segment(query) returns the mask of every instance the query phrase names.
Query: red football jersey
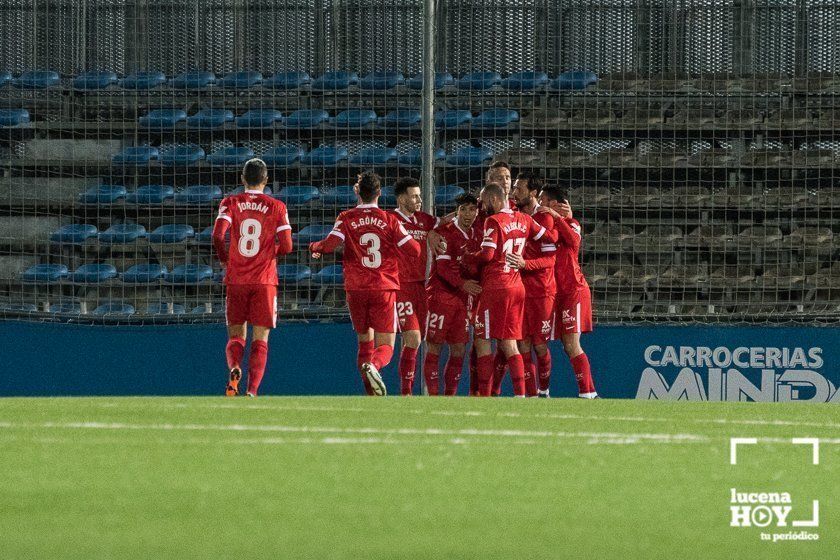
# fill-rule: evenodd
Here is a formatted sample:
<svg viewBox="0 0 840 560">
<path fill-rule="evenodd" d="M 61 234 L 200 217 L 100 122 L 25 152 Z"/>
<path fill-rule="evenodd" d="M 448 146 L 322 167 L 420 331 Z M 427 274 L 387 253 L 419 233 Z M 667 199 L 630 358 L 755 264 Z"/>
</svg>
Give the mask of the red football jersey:
<svg viewBox="0 0 840 560">
<path fill-rule="evenodd" d="M 406 215 L 399 209 L 388 211 L 395 216 L 405 229 L 421 246 L 421 258 L 410 258 L 402 252 L 398 252 L 400 283 L 415 282 L 424 282 L 426 278 L 426 271 L 428 259 L 427 242 L 428 232 L 438 226 L 438 218 L 423 212 L 416 212 L 410 216 Z"/>
<path fill-rule="evenodd" d="M 554 270 L 558 297 L 562 297 L 575 292 L 580 288 L 588 286 L 579 263 L 579 255 L 581 244 L 581 227 L 578 221 L 573 218 L 564 218 L 555 221 L 555 228 L 558 233 L 557 250 Z"/>
<path fill-rule="evenodd" d="M 534 270 L 528 269 L 521 271 L 523 283 L 526 290 L 526 297 L 542 297 L 555 294 L 556 286 L 554 275 L 556 247 L 554 243 L 529 239 L 526 243 L 523 256 L 527 262 L 548 257 L 551 262 L 547 262 L 545 266 Z M 540 205 L 537 205 L 533 214 L 531 214 L 533 220 L 549 231 L 554 229 L 554 219 L 550 214 L 537 211 Z"/>
<path fill-rule="evenodd" d="M 496 249 L 492 259 L 483 266 L 481 277 L 481 282 L 483 290 L 505 289 L 522 285 L 521 277 L 518 269 L 513 269 L 506 262 L 505 253 L 514 253 L 522 255 L 528 238 L 537 241 L 543 238 L 547 230 L 526 214 L 505 208 L 499 212 L 486 218 L 484 225 L 484 233 L 481 247 L 488 247 Z"/>
<path fill-rule="evenodd" d="M 437 256 L 432 266 L 427 292 L 429 296 L 440 301 L 453 300 L 467 301 L 468 294 L 461 289 L 464 280 L 472 277 L 461 264 L 461 259 L 465 253 L 474 252 L 479 249 L 479 238 L 475 233 L 473 228 L 465 230 L 460 227 L 456 219 L 436 229 L 446 243 L 446 249 L 444 253 Z"/>
<path fill-rule="evenodd" d="M 230 285 L 253 284 L 277 285 L 276 256 L 276 238 L 278 233 L 285 230 L 291 230 L 287 209 L 284 203 L 259 191 L 247 190 L 245 192 L 225 197 L 220 204 L 217 220 L 226 220 L 231 224 L 230 245 L 224 283 Z"/>
<path fill-rule="evenodd" d="M 398 255 L 402 246 L 413 239 L 394 215 L 379 208 L 374 204 L 361 204 L 355 208 L 342 212 L 338 217 L 330 234 L 339 238 L 344 242 L 343 262 L 345 290 L 398 290 L 400 286 Z"/>
</svg>

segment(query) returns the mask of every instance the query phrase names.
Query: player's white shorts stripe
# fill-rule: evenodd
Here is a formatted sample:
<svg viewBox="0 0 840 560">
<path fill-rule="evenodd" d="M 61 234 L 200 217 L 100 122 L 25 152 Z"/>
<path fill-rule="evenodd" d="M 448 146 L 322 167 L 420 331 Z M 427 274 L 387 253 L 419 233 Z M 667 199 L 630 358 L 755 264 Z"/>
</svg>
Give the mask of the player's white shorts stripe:
<svg viewBox="0 0 840 560">
<path fill-rule="evenodd" d="M 226 221 L 232 224 L 232 219 L 230 216 L 224 215 L 218 215 L 216 219 L 221 219 Z"/>
<path fill-rule="evenodd" d="M 550 339 L 553 340 L 555 339 L 556 319 L 556 312 L 552 312 L 551 319 L 551 326 Z"/>
<path fill-rule="evenodd" d="M 485 309 L 484 316 L 485 314 L 485 336 L 484 338 L 488 340 L 490 339 L 490 322 L 489 309 Z"/>
<path fill-rule="evenodd" d="M 226 325 L 229 325 L 230 323 L 228 319 L 228 311 L 229 299 L 227 296 L 225 299 L 225 321 Z"/>
<path fill-rule="evenodd" d="M 580 309 L 581 308 L 580 303 L 579 301 L 576 306 L 576 325 L 575 332 L 577 333 L 581 333 Z"/>
<path fill-rule="evenodd" d="M 400 247 L 402 246 L 411 240 L 413 238 L 409 235 L 407 235 L 401 240 L 397 243 L 397 246 Z"/>
<path fill-rule="evenodd" d="M 449 255 L 440 255 L 436 257 L 436 260 L 451 260 L 451 256 Z"/>
<path fill-rule="evenodd" d="M 540 230 L 537 234 L 537 235 L 532 239 L 537 240 L 541 239 L 546 232 L 546 229 L 543 227 L 542 226 Z"/>
<path fill-rule="evenodd" d="M 490 247 L 494 249 L 498 248 L 497 247 L 497 244 L 489 241 L 484 241 L 483 243 L 482 241 L 481 247 Z"/>
<path fill-rule="evenodd" d="M 277 324 L 277 319 L 278 299 L 276 295 L 275 296 L 273 300 L 272 321 L 272 328 L 276 328 Z"/>
<path fill-rule="evenodd" d="M 282 225 L 278 227 L 277 226 L 276 232 L 278 232 L 286 230 L 290 230 L 293 228 L 289 225 Z"/>
<path fill-rule="evenodd" d="M 339 231 L 335 230 L 333 230 L 328 234 L 330 235 L 334 235 L 340 238 L 342 241 L 346 239 L 345 238 L 344 234 Z"/>
<path fill-rule="evenodd" d="M 398 316 L 397 303 L 395 302 L 393 310 L 393 314 L 394 318 L 393 324 L 394 328 L 394 332 L 398 332 L 399 328 L 398 330 L 399 325 Z"/>
</svg>

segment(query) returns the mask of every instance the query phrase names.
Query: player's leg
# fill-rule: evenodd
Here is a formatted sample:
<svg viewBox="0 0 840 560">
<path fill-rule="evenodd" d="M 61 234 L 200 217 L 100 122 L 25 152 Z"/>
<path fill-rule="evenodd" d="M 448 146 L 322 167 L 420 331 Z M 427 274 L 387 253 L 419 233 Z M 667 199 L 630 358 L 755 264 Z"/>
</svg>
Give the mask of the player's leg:
<svg viewBox="0 0 840 560">
<path fill-rule="evenodd" d="M 525 397 L 525 375 L 524 364 L 516 341 L 523 339 L 524 307 L 525 295 L 524 286 L 517 289 L 507 291 L 503 304 L 498 308 L 497 316 L 501 317 L 502 325 L 497 327 L 498 329 L 495 334 L 500 340 L 499 346 L 507 359 L 507 364 L 509 368 L 515 396 L 520 397 Z"/>
<path fill-rule="evenodd" d="M 370 397 L 374 395 L 373 389 L 363 370 L 363 365 L 372 359 L 374 348 L 374 333 L 372 328 L 368 325 L 367 318 L 367 292 L 353 291 L 347 291 L 346 296 L 352 324 L 357 335 L 358 345 L 356 365 L 365 389 L 366 394 Z"/>
<path fill-rule="evenodd" d="M 536 376 L 538 380 L 538 397 L 549 398 L 549 389 L 552 364 L 550 351 L 547 342 L 544 341 L 533 345 L 536 356 Z"/>
<path fill-rule="evenodd" d="M 247 395 L 250 397 L 256 397 L 265 372 L 268 354 L 268 339 L 271 331 L 271 327 L 254 325 L 252 328 L 252 337 L 248 365 L 248 376 Z"/>
<path fill-rule="evenodd" d="M 374 348 L 374 332 L 372 328 L 368 328 L 364 333 L 357 332 L 358 347 L 357 352 L 357 370 L 359 371 L 367 396 L 374 396 L 373 389 L 363 370 L 363 365 L 372 359 Z"/>
<path fill-rule="evenodd" d="M 449 356 L 445 366 L 444 381 L 444 394 L 448 396 L 453 396 L 457 394 L 458 385 L 462 374 L 464 358 L 466 350 L 466 343 L 451 343 L 449 346 Z"/>
<path fill-rule="evenodd" d="M 579 396 L 582 398 L 594 398 L 597 396 L 592 379 L 590 364 L 587 356 L 580 345 L 580 333 L 564 333 L 561 338 L 565 351 L 570 360 L 579 388 Z"/>
<path fill-rule="evenodd" d="M 241 365 L 245 350 L 246 342 L 246 333 L 248 313 L 248 299 L 245 287 L 236 285 L 226 286 L 225 312 L 228 334 L 228 340 L 225 351 L 228 373 L 228 379 L 225 391 L 226 396 L 235 396 L 239 394 L 238 384 L 242 375 Z"/>
<path fill-rule="evenodd" d="M 382 292 L 371 292 L 367 309 L 367 322 L 374 330 L 374 350 L 370 360 L 362 365 L 362 369 L 371 385 L 376 396 L 385 396 L 388 392 L 379 372 L 389 364 L 393 356 L 398 320 L 396 305 L 396 291 L 384 291 Z"/>
<path fill-rule="evenodd" d="M 536 369 L 532 359 L 532 341 L 528 336 L 518 342 L 518 346 L 519 352 L 522 357 L 525 375 L 526 396 L 532 397 L 537 395 L 537 388 Z"/>
<path fill-rule="evenodd" d="M 429 396 L 437 396 L 439 393 L 439 383 L 440 357 L 442 345 L 426 339 L 426 353 L 423 365 L 423 374 Z"/>
<path fill-rule="evenodd" d="M 416 368 L 417 357 L 420 345 L 422 341 L 421 336 L 421 330 L 413 330 L 401 331 L 401 338 L 402 342 L 398 369 L 401 382 L 401 394 L 406 395 L 412 394 Z"/>
<path fill-rule="evenodd" d="M 525 397 L 525 372 L 523 360 L 518 348 L 517 339 L 503 339 L 499 341 L 499 348 L 507 360 L 507 364 L 510 369 L 511 380 L 513 385 L 514 395 L 518 397 Z"/>
<path fill-rule="evenodd" d="M 474 319 L 474 340 L 473 344 L 476 354 L 477 391 L 479 396 L 491 396 L 494 367 L 491 340 L 491 329 L 496 327 L 494 321 L 491 317 L 491 308 L 497 304 L 490 292 L 485 292 L 479 300 Z"/>
<path fill-rule="evenodd" d="M 417 356 L 422 339 L 421 328 L 421 322 L 425 322 L 425 303 L 426 293 L 422 283 L 417 282 L 404 285 L 397 295 L 397 309 L 402 342 L 398 369 L 401 382 L 401 393 L 404 395 L 412 393 L 416 368 Z"/>
<path fill-rule="evenodd" d="M 252 326 L 252 338 L 249 356 L 248 369 L 248 382 L 247 395 L 255 398 L 264 375 L 268 356 L 268 339 L 271 329 L 276 328 L 277 310 L 277 303 L 276 286 L 270 285 L 257 285 L 249 287 L 249 321 Z"/>
</svg>

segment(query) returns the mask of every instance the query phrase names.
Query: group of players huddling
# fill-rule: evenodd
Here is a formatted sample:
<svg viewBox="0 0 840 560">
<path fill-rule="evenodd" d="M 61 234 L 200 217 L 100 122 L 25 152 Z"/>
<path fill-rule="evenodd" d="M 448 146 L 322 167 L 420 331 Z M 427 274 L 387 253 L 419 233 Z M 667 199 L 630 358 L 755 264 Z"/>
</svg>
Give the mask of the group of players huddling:
<svg viewBox="0 0 840 560">
<path fill-rule="evenodd" d="M 421 211 L 421 184 L 411 177 L 398 180 L 395 187 L 397 209 L 380 210 L 381 180 L 375 173 L 362 173 L 354 187 L 360 204 L 341 213 L 328 237 L 308 246 L 314 260 L 343 247 L 343 270 L 347 304 L 358 341 L 357 364 L 367 395 L 384 396 L 387 391 L 380 372 L 392 360 L 397 330 L 402 339 L 399 367 L 402 395 L 412 395 L 419 348 L 426 341 L 423 375 L 429 395 L 439 395 L 443 378 L 443 395 L 456 395 L 472 330 L 472 345 L 469 358 L 470 396 L 500 395 L 502 381 L 509 371 L 515 396 L 548 397 L 552 364 L 548 341 L 559 338 L 571 363 L 581 398 L 598 398 L 592 378 L 589 361 L 580 344 L 580 334 L 592 331 L 591 292 L 579 265 L 581 226 L 574 218 L 565 192 L 531 172 L 520 172 L 513 183 L 509 165 L 495 161 L 488 170 L 479 196 L 464 194 L 456 198 L 456 211 L 439 219 Z M 225 269 L 228 379 L 226 395 L 238 396 L 248 323 L 253 327 L 246 395 L 256 397 L 266 366 L 269 331 L 276 326 L 277 296 L 276 258 L 292 251 L 291 227 L 284 203 L 264 193 L 269 171 L 261 159 L 247 161 L 242 174 L 244 192 L 226 197 L 221 203 L 213 232 L 213 246 Z M 440 357 L 443 346 L 448 346 L 448 360 L 440 376 Z"/>
</svg>

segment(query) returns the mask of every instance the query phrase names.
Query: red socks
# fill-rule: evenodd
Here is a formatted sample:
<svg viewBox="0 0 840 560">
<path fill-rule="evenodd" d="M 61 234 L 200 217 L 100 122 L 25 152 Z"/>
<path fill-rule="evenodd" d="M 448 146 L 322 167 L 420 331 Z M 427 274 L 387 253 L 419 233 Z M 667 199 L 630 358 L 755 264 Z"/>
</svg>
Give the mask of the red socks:
<svg viewBox="0 0 840 560">
<path fill-rule="evenodd" d="M 551 354 L 547 351 L 544 356 L 537 355 L 537 369 L 539 380 L 539 390 L 544 391 L 549 390 L 552 365 Z"/>
<path fill-rule="evenodd" d="M 530 351 L 526 352 L 528 353 L 522 354 L 522 358 L 524 366 L 525 384 L 525 392 L 528 397 L 535 397 L 537 394 L 537 389 L 536 368 L 532 361 L 532 356 Z"/>
<path fill-rule="evenodd" d="M 268 347 L 266 341 L 256 340 L 252 340 L 249 357 L 248 370 L 248 387 L 247 392 L 256 396 L 260 384 L 264 374 L 267 360 Z"/>
<path fill-rule="evenodd" d="M 371 361 L 374 351 L 374 344 L 373 340 L 363 342 L 359 342 L 357 357 L 357 369 L 359 370 L 367 395 L 371 396 L 374 394 L 371 386 L 365 375 L 361 371 L 362 364 Z"/>
<path fill-rule="evenodd" d="M 525 397 L 525 373 L 523 360 L 521 354 L 516 354 L 507 358 L 507 363 L 510 369 L 510 373 L 513 386 L 514 395 Z"/>
<path fill-rule="evenodd" d="M 423 373 L 429 396 L 435 396 L 439 395 L 439 355 L 428 352 L 427 353 L 424 360 Z"/>
<path fill-rule="evenodd" d="M 489 397 L 492 389 L 494 367 L 493 363 L 494 357 L 488 354 L 489 355 L 477 357 L 478 389 L 479 395 Z"/>
<path fill-rule="evenodd" d="M 415 348 L 403 347 L 401 353 L 398 367 L 401 383 L 401 395 L 411 395 L 413 390 L 413 385 L 416 367 L 417 356 L 418 350 Z M 424 373 L 426 371 L 424 367 Z"/>
<path fill-rule="evenodd" d="M 452 396 L 456 395 L 463 367 L 464 360 L 463 356 L 457 357 L 450 356 L 446 364 L 444 378 L 444 392 L 446 396 Z"/>
<path fill-rule="evenodd" d="M 241 362 L 244 355 L 245 347 L 246 342 L 244 338 L 235 337 L 230 338 L 226 346 L 226 356 L 228 368 L 229 370 L 235 367 L 241 367 Z"/>
<path fill-rule="evenodd" d="M 590 365 L 587 355 L 584 352 L 573 358 L 571 358 L 571 364 L 575 374 L 578 383 L 580 396 L 592 397 L 596 393 L 591 374 Z"/>
<path fill-rule="evenodd" d="M 470 396 L 479 396 L 478 370 L 477 365 L 477 353 L 474 345 L 471 346 L 469 361 L 469 371 L 470 375 L 469 379 L 470 383 L 469 392 Z"/>
<path fill-rule="evenodd" d="M 494 371 L 492 389 L 492 395 L 497 396 L 501 395 L 501 385 L 504 378 L 507 366 L 507 359 L 501 350 L 498 349 L 494 357 Z"/>
<path fill-rule="evenodd" d="M 380 371 L 389 364 L 393 356 L 393 346 L 384 344 L 375 348 L 370 362 Z M 415 362 L 416 360 L 416 350 L 415 352 Z"/>
</svg>

